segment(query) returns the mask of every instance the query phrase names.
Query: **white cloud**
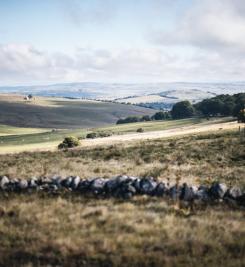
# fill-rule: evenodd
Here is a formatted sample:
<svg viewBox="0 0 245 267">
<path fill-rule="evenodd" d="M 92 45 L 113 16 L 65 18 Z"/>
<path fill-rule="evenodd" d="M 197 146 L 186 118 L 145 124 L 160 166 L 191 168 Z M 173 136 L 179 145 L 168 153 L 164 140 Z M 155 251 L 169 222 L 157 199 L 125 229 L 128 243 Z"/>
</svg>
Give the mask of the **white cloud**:
<svg viewBox="0 0 245 267">
<path fill-rule="evenodd" d="M 158 43 L 164 45 L 190 45 L 204 49 L 227 49 L 235 51 L 240 50 L 245 51 L 245 0 L 196 0 L 191 8 L 187 10 L 183 17 L 178 18 L 177 25 L 174 31 L 168 32 L 164 32 L 158 31 L 153 34 L 153 39 Z"/>
<path fill-rule="evenodd" d="M 244 76 L 245 64 L 243 57 L 223 57 L 220 53 L 213 51 L 208 53 L 202 50 L 191 50 L 190 53 L 182 53 L 186 50 L 179 50 L 160 48 L 147 48 L 111 50 L 101 50 L 89 48 L 83 48 L 79 49 L 72 55 L 61 53 L 49 53 L 45 51 L 41 51 L 29 45 L 17 44 L 9 44 L 5 45 L 0 45 L 0 79 L 2 85 L 27 84 L 35 84 L 65 82 L 93 81 L 102 82 L 149 82 L 172 81 L 213 81 L 242 80 Z"/>
</svg>

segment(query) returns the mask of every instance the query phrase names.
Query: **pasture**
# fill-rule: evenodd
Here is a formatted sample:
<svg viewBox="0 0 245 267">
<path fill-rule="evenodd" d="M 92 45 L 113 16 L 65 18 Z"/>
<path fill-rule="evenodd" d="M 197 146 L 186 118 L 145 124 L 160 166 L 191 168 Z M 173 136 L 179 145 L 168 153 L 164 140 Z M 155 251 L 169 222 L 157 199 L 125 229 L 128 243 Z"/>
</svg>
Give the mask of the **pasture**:
<svg viewBox="0 0 245 267">
<path fill-rule="evenodd" d="M 244 262 L 245 229 L 244 224 L 244 210 L 240 208 L 232 208 L 221 203 L 214 206 L 202 206 L 191 209 L 179 206 L 162 198 L 138 196 L 129 201 L 117 199 L 95 198 L 67 192 L 57 194 L 41 193 L 0 194 L 0 266 L 120 266 L 168 266 L 214 266 L 221 265 L 227 267 L 243 266 Z M 0 156 L 0 173 L 8 175 L 11 179 L 17 177 L 25 178 L 43 175 L 50 177 L 58 174 L 63 176 L 78 175 L 82 178 L 95 177 L 109 177 L 120 174 L 148 176 L 153 176 L 162 181 L 199 184 L 208 184 L 216 180 L 245 188 L 244 178 L 245 174 L 245 139 L 234 131 L 222 131 L 218 133 L 192 135 L 181 137 L 160 139 L 89 148 L 81 148 L 65 151 L 28 152 Z"/>
</svg>

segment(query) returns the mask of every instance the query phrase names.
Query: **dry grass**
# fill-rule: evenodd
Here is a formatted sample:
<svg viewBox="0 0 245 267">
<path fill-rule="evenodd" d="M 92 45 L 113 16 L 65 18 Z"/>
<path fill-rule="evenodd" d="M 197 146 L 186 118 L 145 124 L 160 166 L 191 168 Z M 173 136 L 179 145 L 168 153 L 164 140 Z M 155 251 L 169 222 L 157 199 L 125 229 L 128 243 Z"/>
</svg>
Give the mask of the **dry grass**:
<svg viewBox="0 0 245 267">
<path fill-rule="evenodd" d="M 217 180 L 239 185 L 245 186 L 244 175 L 245 177 L 245 141 L 239 137 L 237 133 L 233 132 L 223 133 L 221 132 L 217 134 L 187 136 L 164 140 L 160 139 L 92 148 L 80 148 L 68 151 L 24 153 L 0 156 L 0 173 L 8 175 L 13 178 L 16 177 L 25 177 L 38 176 L 42 175 L 51 176 L 57 174 L 62 176 L 75 175 L 79 175 L 84 178 L 99 176 L 111 176 L 121 174 L 148 176 L 149 175 L 173 182 L 179 177 L 184 181 L 195 183 Z"/>
<path fill-rule="evenodd" d="M 245 212 L 241 210 L 230 210 L 221 206 L 211 207 L 190 212 L 186 210 L 177 209 L 163 200 L 144 197 L 138 197 L 130 202 L 126 202 L 110 199 L 87 199 L 80 196 L 73 196 L 69 195 L 45 197 L 33 194 L 29 195 L 10 196 L 1 199 L 2 207 L 0 221 L 0 266 L 56 266 L 218 266 L 243 266 L 244 260 L 245 231 L 243 217 Z"/>
<path fill-rule="evenodd" d="M 227 266 L 231 267 L 244 266 L 245 258 L 245 238 L 244 209 L 232 209 L 221 204 L 210 207 L 201 207 L 190 210 L 186 208 L 180 208 L 164 199 L 141 196 L 129 201 L 85 197 L 78 194 L 66 192 L 56 195 L 47 195 L 47 193 L 19 194 L 0 194 L 0 266 L 119 266 L 141 266 L 165 266 L 169 267 L 180 266 Z M 245 173 L 245 142 L 234 132 L 193 136 L 164 140 L 154 140 L 125 145 L 118 145 L 88 149 L 77 149 L 65 152 L 39 152 L 0 156 L 0 173 L 8 174 L 14 177 L 29 177 L 33 175 L 51 175 L 55 173 L 66 175 L 77 174 L 82 177 L 95 176 L 108 176 L 124 173 L 135 175 L 151 175 L 174 182 L 179 177 L 183 180 L 198 182 L 209 182 L 213 180 L 220 180 L 234 184 L 245 185 L 244 177 Z"/>
</svg>

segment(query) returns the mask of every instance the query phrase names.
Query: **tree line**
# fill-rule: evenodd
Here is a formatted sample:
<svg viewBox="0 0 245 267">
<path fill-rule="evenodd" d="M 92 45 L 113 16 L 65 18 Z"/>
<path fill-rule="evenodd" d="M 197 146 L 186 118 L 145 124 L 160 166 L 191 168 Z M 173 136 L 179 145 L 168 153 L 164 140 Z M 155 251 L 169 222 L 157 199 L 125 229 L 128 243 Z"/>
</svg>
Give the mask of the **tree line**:
<svg viewBox="0 0 245 267">
<path fill-rule="evenodd" d="M 117 123 L 118 124 L 149 121 L 156 120 L 179 119 L 189 118 L 194 117 L 207 117 L 226 116 L 230 116 L 237 117 L 239 122 L 245 122 L 245 93 L 240 93 L 232 95 L 224 94 L 213 97 L 214 98 L 205 99 L 198 103 L 192 104 L 188 101 L 184 101 L 178 102 L 172 106 L 171 111 L 163 111 L 157 112 L 151 117 L 147 115 L 141 117 L 133 116 L 118 120 Z"/>
</svg>

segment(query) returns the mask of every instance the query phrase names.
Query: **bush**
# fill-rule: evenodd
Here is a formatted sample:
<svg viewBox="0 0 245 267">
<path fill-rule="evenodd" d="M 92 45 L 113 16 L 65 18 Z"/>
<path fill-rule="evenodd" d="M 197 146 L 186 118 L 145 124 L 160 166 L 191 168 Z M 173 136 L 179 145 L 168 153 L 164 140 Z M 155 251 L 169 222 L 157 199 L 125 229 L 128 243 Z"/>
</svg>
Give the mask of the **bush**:
<svg viewBox="0 0 245 267">
<path fill-rule="evenodd" d="M 63 141 L 63 142 L 58 145 L 58 149 L 61 149 L 72 148 L 80 145 L 80 142 L 78 138 L 73 136 L 68 136 L 70 137 L 65 137 Z"/>
<path fill-rule="evenodd" d="M 112 133 L 110 132 L 90 132 L 92 133 L 88 133 L 86 137 L 88 139 L 93 139 L 101 137 L 108 137 L 112 135 Z"/>
<path fill-rule="evenodd" d="M 240 112 L 238 114 L 237 119 L 238 117 L 238 122 L 245 123 L 245 109 L 244 109 L 240 110 Z"/>
<path fill-rule="evenodd" d="M 143 133 L 144 131 L 144 129 L 142 128 L 138 128 L 137 131 L 137 133 Z"/>
<path fill-rule="evenodd" d="M 87 140 L 88 139 L 93 139 L 97 137 L 97 133 L 93 132 L 89 133 L 86 135 Z"/>
</svg>

